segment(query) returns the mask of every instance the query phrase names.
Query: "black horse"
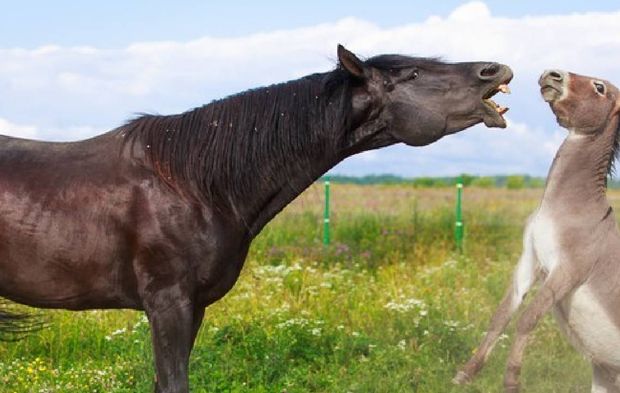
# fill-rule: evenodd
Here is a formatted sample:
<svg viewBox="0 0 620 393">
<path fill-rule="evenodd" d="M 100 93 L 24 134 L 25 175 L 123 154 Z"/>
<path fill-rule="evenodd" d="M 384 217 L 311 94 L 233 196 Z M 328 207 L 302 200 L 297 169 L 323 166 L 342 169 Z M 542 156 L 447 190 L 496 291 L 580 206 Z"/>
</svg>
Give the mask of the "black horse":
<svg viewBox="0 0 620 393">
<path fill-rule="evenodd" d="M 401 142 L 411 145 L 424 145 L 483 121 L 488 126 L 505 127 L 502 108 L 489 99 L 513 77 L 510 68 L 496 63 L 445 63 L 432 59 L 382 55 L 363 61 L 339 45 L 339 66 L 330 72 L 244 92 L 177 115 L 165 116 L 145 115 L 107 133 L 85 141 L 69 143 L 48 143 L 0 136 L 0 296 L 35 307 L 77 310 L 100 308 L 128 308 L 146 311 L 151 326 L 157 379 L 155 392 L 188 392 L 188 361 L 206 307 L 225 295 L 236 282 L 252 240 L 273 217 L 322 174 L 349 155 Z M 4 310 L 0 315 L 0 327 L 18 331 L 21 316 Z"/>
</svg>

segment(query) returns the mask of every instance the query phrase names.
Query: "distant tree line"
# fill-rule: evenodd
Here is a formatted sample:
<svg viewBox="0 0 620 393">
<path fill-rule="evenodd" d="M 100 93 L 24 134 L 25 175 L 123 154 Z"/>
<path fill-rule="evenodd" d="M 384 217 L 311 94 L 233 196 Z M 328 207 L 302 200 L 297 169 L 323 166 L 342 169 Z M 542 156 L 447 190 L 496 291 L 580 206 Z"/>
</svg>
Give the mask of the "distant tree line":
<svg viewBox="0 0 620 393">
<path fill-rule="evenodd" d="M 354 176 L 334 175 L 328 175 L 330 181 L 334 183 L 367 185 L 386 184 L 392 184 L 409 185 L 422 188 L 435 188 L 455 186 L 459 177 L 424 177 L 410 178 L 389 174 L 381 174 L 379 175 Z M 464 186 L 484 188 L 505 188 L 512 189 L 535 188 L 543 188 L 545 184 L 545 178 L 526 175 L 509 175 L 487 176 L 478 176 L 466 174 L 461 174 Z M 619 182 L 612 182 L 611 185 L 620 186 Z"/>
<path fill-rule="evenodd" d="M 424 177 L 410 178 L 389 174 L 380 174 L 378 175 L 355 176 L 333 175 L 326 176 L 334 183 L 366 185 L 375 185 L 379 184 L 390 185 L 409 185 L 422 188 L 437 188 L 455 186 L 457 182 L 458 176 L 450 177 Z M 484 188 L 501 188 L 514 189 L 537 188 L 544 188 L 546 178 L 526 175 L 508 175 L 486 176 L 478 176 L 466 174 L 461 174 L 464 186 Z M 612 178 L 608 179 L 608 188 L 620 189 L 620 180 Z M 319 180 L 321 181 L 325 180 L 325 176 Z"/>
</svg>

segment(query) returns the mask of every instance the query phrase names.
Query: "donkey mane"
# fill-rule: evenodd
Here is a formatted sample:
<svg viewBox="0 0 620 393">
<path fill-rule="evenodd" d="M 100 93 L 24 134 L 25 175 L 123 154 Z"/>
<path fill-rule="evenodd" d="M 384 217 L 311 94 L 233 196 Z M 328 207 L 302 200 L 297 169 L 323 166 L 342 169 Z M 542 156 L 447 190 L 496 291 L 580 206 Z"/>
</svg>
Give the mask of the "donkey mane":
<svg viewBox="0 0 620 393">
<path fill-rule="evenodd" d="M 611 155 L 610 155 L 607 168 L 607 177 L 612 178 L 615 174 L 616 170 L 615 166 L 616 162 L 620 157 L 620 118 L 619 116 L 617 128 L 615 132 Z"/>
<path fill-rule="evenodd" d="M 147 163 L 162 180 L 184 195 L 209 201 L 218 209 L 235 211 L 237 202 L 260 195 L 262 190 L 269 190 L 303 168 L 305 164 L 324 156 L 326 151 L 336 149 L 344 143 L 347 131 L 351 130 L 351 89 L 360 82 L 338 67 L 331 72 L 306 76 L 300 79 L 242 92 L 180 114 L 166 116 L 146 114 L 130 121 L 118 129 L 134 152 L 143 150 Z M 396 55 L 382 55 L 367 59 L 366 63 L 381 70 L 388 71 L 412 66 L 414 62 L 436 62 L 431 59 L 417 59 Z"/>
</svg>

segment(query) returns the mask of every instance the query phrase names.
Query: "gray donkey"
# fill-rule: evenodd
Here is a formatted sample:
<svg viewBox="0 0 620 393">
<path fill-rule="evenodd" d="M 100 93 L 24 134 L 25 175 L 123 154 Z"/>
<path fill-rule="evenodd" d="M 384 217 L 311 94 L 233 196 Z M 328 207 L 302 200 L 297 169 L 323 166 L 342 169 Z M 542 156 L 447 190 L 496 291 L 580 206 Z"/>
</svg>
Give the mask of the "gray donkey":
<svg viewBox="0 0 620 393">
<path fill-rule="evenodd" d="M 620 101 L 619 90 L 607 81 L 552 69 L 542 74 L 539 83 L 544 100 L 550 104 L 559 124 L 570 132 L 558 151 L 551 167 L 540 207 L 529 217 L 524 234 L 522 255 L 516 268 L 512 282 L 492 319 L 488 332 L 474 355 L 456 375 L 453 382 L 461 384 L 468 382 L 480 371 L 498 338 L 509 322 L 533 284 L 538 281 L 542 282 L 539 290 L 518 319 L 516 327 L 516 337 L 509 354 L 504 382 L 505 392 L 518 392 L 522 360 L 529 335 L 543 315 L 552 310 L 561 329 L 575 348 L 591 361 L 593 372 L 592 392 L 620 393 L 620 233 L 611 207 L 606 197 L 606 182 L 618 150 Z"/>
</svg>

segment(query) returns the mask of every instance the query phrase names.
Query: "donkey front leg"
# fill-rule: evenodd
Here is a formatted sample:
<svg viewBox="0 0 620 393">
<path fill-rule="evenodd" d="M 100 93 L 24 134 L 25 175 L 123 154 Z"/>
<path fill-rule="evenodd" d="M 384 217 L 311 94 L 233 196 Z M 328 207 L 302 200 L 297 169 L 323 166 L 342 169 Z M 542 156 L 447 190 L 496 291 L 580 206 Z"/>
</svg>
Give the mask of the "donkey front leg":
<svg viewBox="0 0 620 393">
<path fill-rule="evenodd" d="M 155 393 L 189 393 L 189 380 L 188 373 L 190 353 L 204 313 L 204 308 L 195 308 L 190 298 L 181 293 L 175 288 L 169 288 L 160 290 L 149 298 L 145 305 L 151 328 L 152 341 L 156 371 L 156 378 Z"/>
<path fill-rule="evenodd" d="M 536 326 L 538 322 L 551 308 L 555 304 L 560 301 L 580 283 L 580 275 L 570 273 L 560 267 L 555 269 L 541 287 L 534 298 L 527 306 L 517 322 L 516 333 L 516 337 L 511 348 L 508 358 L 504 381 L 504 385 L 506 393 L 516 393 L 520 391 L 519 379 L 524 353 L 529 335 Z"/>
<path fill-rule="evenodd" d="M 533 247 L 530 235 L 530 231 L 526 228 L 523 244 L 523 252 L 513 276 L 512 282 L 506 292 L 502 301 L 493 316 L 485 337 L 470 359 L 457 373 L 453 380 L 454 384 L 462 384 L 469 383 L 482 368 L 500 336 L 507 326 L 533 284 L 539 275 L 538 264 Z"/>
<path fill-rule="evenodd" d="M 617 384 L 620 383 L 620 373 L 613 369 L 598 364 L 592 363 L 592 370 L 593 372 L 591 393 L 620 393 L 620 386 Z"/>
<path fill-rule="evenodd" d="M 493 316 L 485 337 L 470 359 L 457 373 L 451 382 L 457 384 L 465 384 L 471 382 L 473 379 L 483 367 L 499 337 L 510 321 L 514 312 L 514 295 L 513 284 L 508 289 L 500 305 L 495 312 Z"/>
</svg>

